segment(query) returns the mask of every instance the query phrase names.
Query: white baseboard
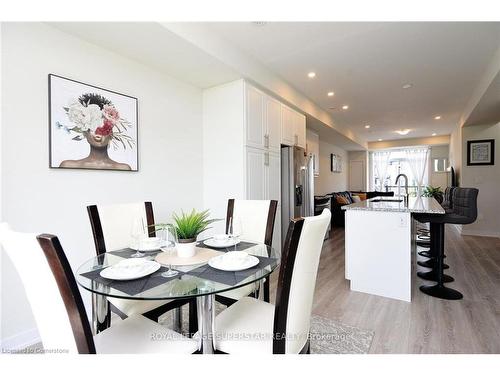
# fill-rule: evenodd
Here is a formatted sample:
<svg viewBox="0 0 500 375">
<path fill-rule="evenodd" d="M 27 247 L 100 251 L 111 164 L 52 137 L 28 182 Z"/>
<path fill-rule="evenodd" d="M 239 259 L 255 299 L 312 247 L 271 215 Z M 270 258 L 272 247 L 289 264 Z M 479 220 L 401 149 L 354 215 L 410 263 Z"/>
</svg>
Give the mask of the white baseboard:
<svg viewBox="0 0 500 375">
<path fill-rule="evenodd" d="M 462 226 L 461 233 L 463 235 L 480 236 L 491 237 L 495 237 L 500 238 L 500 232 L 479 230 L 469 229 Z"/>
<path fill-rule="evenodd" d="M 33 345 L 42 341 L 36 328 L 30 330 L 24 331 L 16 335 L 6 338 L 1 341 L 1 346 L 2 350 L 18 350 L 23 349 L 31 345 Z"/>
</svg>

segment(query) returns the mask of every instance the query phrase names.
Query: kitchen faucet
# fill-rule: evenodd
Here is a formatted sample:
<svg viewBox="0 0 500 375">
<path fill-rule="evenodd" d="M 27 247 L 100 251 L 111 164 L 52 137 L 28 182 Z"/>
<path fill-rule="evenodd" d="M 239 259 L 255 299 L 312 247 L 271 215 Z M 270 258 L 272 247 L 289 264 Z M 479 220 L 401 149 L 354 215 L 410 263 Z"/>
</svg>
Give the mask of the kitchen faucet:
<svg viewBox="0 0 500 375">
<path fill-rule="evenodd" d="M 395 182 L 399 187 L 398 182 L 400 177 L 404 177 L 405 181 L 405 189 L 404 202 L 405 207 L 408 207 L 408 199 L 409 195 L 408 188 L 408 177 L 404 174 L 400 173 L 396 178 Z"/>
</svg>

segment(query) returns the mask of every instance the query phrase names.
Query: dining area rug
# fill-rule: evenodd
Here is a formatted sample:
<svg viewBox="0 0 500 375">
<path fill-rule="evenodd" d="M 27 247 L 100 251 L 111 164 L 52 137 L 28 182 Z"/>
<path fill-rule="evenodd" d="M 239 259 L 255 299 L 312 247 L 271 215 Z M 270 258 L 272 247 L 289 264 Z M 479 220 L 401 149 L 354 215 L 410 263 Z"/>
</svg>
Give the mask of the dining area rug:
<svg viewBox="0 0 500 375">
<path fill-rule="evenodd" d="M 311 354 L 368 354 L 374 337 L 374 332 L 340 323 L 327 318 L 316 315 L 312 315 L 311 320 Z M 173 325 L 173 312 L 168 312 L 160 318 L 159 323 L 171 329 Z M 182 310 L 182 333 L 188 333 L 188 310 L 185 306 Z M 216 301 L 216 314 L 220 313 L 225 307 Z"/>
</svg>

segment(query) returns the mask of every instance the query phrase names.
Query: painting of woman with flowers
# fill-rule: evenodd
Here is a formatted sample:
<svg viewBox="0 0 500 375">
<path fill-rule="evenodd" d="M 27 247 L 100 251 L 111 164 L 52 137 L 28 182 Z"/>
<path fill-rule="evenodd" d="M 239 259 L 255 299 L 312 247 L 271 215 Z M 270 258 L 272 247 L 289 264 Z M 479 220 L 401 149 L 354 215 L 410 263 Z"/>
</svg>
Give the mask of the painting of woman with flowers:
<svg viewBox="0 0 500 375">
<path fill-rule="evenodd" d="M 137 99 L 129 96 L 50 74 L 49 81 L 50 168 L 66 168 L 138 171 L 137 144 Z"/>
</svg>

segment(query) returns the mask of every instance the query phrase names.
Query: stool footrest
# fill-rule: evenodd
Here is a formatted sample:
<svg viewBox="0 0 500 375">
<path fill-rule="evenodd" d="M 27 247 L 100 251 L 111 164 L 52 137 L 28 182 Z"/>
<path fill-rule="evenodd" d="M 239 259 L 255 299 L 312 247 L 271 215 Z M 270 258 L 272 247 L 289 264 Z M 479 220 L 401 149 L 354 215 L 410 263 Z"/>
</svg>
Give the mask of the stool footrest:
<svg viewBox="0 0 500 375">
<path fill-rule="evenodd" d="M 432 281 L 438 282 L 438 270 L 431 270 L 433 271 L 423 272 L 417 272 L 417 276 L 423 280 Z M 445 283 L 453 282 L 454 278 L 448 275 L 444 274 L 442 276 L 442 281 Z"/>
</svg>

